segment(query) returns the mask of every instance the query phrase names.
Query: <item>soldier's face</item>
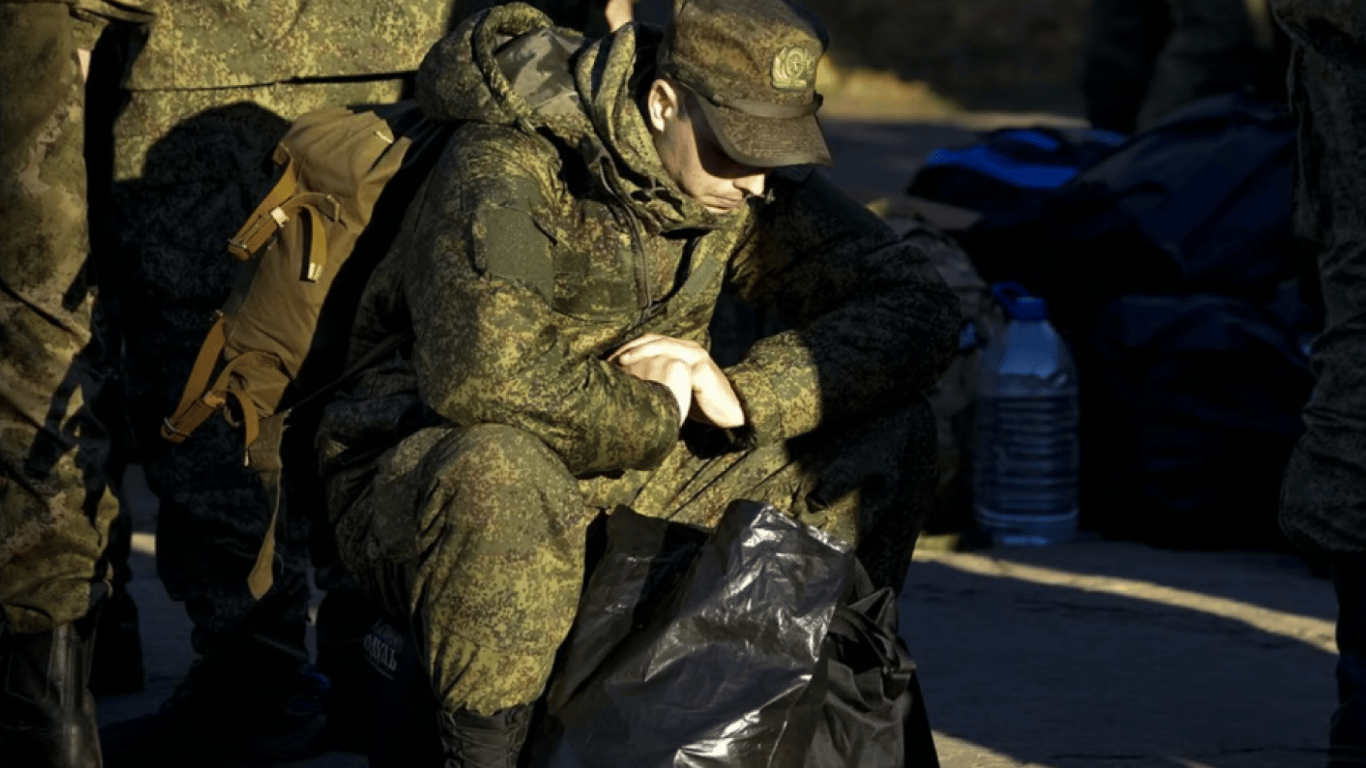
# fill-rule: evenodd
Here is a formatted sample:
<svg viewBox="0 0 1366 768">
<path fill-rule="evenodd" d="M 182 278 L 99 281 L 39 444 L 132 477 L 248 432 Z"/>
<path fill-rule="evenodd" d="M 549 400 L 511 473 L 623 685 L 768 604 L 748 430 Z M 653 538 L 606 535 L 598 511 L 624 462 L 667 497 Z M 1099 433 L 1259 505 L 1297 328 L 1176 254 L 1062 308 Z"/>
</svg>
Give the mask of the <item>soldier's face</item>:
<svg viewBox="0 0 1366 768">
<path fill-rule="evenodd" d="M 713 213 L 725 214 L 734 212 L 745 206 L 747 199 L 764 195 L 768 170 L 745 165 L 730 158 L 724 151 L 701 111 L 694 103 L 690 110 L 684 92 L 667 81 L 656 80 L 647 98 L 647 117 L 658 155 L 665 171 L 681 190 Z"/>
</svg>

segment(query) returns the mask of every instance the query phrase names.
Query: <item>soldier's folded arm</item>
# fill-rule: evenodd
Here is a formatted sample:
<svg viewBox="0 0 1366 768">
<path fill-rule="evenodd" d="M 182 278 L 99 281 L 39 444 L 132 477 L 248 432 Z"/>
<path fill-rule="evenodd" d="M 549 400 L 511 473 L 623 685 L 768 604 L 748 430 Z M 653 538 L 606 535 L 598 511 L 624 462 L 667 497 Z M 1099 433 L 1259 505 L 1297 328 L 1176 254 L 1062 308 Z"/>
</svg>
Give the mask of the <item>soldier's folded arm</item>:
<svg viewBox="0 0 1366 768">
<path fill-rule="evenodd" d="M 959 302 L 929 261 L 929 248 L 951 246 L 929 231 L 905 239 L 897 237 L 883 221 L 843 193 L 817 172 L 773 173 L 774 200 L 763 207 L 756 228 L 734 260 L 730 278 L 741 296 L 786 318 L 796 328 L 762 339 L 727 373 L 753 425 L 753 440 L 760 445 L 790 438 L 823 426 L 874 412 L 927 391 L 938 379 L 956 349 L 960 318 Z"/>
<path fill-rule="evenodd" d="M 415 332 L 414 355 L 421 399 L 438 414 L 456 425 L 499 423 L 522 429 L 546 443 L 575 475 L 657 465 L 678 438 L 678 404 L 665 386 L 636 378 L 606 360 L 573 351 L 553 318 L 554 280 L 550 240 L 537 224 L 537 212 L 548 204 L 534 168 L 541 150 L 532 139 L 508 129 L 469 125 L 461 131 L 486 134 L 479 140 L 458 140 L 433 174 L 428 219 L 419 222 L 404 279 Z"/>
</svg>

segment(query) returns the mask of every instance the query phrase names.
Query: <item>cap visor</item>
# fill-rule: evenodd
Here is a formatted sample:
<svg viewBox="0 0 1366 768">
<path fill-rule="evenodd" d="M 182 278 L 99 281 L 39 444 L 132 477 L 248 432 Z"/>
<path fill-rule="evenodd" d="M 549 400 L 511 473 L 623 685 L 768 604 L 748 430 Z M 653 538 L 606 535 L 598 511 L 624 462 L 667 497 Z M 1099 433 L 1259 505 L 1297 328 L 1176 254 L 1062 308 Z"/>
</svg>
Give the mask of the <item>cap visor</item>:
<svg viewBox="0 0 1366 768">
<path fill-rule="evenodd" d="M 774 168 L 786 166 L 810 164 L 828 166 L 834 165 L 817 118 L 815 114 L 789 119 L 762 118 L 715 104 L 700 96 L 697 100 L 722 147 L 733 160 L 758 168 Z"/>
</svg>

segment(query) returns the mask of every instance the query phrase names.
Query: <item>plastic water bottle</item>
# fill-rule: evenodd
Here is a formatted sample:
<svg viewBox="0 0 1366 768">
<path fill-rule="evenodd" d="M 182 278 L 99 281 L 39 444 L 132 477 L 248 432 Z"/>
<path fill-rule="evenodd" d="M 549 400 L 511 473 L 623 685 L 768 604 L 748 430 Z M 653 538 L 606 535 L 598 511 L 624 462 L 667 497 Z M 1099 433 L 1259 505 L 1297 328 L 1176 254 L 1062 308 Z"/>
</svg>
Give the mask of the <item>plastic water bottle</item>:
<svg viewBox="0 0 1366 768">
<path fill-rule="evenodd" d="M 1002 337 L 991 340 L 978 361 L 974 461 L 974 517 L 979 528 L 989 534 L 993 542 L 1009 546 L 1041 546 L 1067 541 L 1075 536 L 1078 519 L 1078 394 L 1076 368 L 1063 340 L 1048 322 L 1045 300 L 1031 296 L 1019 284 L 999 283 L 992 290 L 1005 309 L 1010 320 Z"/>
</svg>

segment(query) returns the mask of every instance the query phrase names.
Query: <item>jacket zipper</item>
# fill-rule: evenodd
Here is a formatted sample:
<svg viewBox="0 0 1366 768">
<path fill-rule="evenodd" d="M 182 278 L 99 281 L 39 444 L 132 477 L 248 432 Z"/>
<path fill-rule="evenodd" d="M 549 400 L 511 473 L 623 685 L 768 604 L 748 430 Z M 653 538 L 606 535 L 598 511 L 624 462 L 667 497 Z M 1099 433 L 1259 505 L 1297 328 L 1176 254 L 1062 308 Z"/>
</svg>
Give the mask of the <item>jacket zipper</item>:
<svg viewBox="0 0 1366 768">
<path fill-rule="evenodd" d="M 640 327 L 653 316 L 652 308 L 653 302 L 647 259 L 639 223 L 631 210 L 629 199 L 612 183 L 606 170 L 600 162 L 598 172 L 604 186 L 620 205 L 619 210 L 613 215 L 626 218 L 635 261 L 635 268 L 639 306 L 639 314 L 635 327 Z"/>
</svg>

